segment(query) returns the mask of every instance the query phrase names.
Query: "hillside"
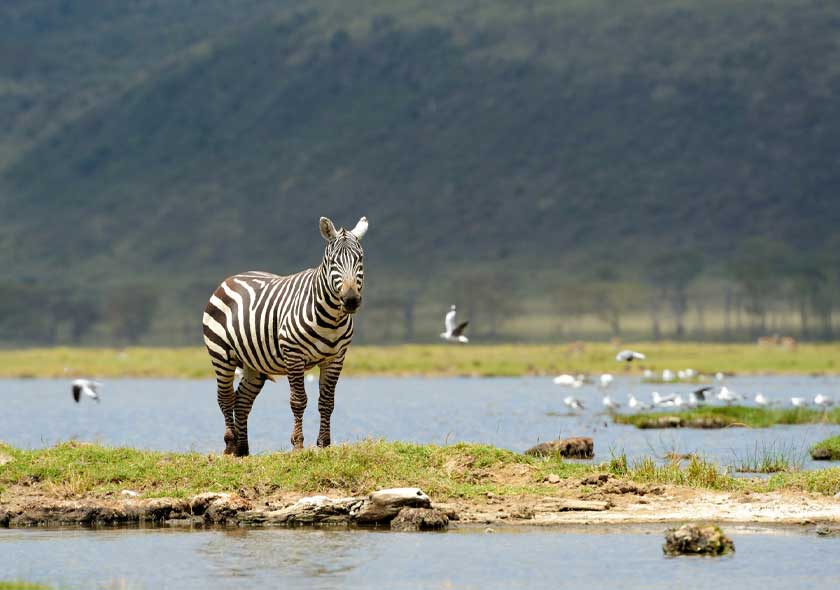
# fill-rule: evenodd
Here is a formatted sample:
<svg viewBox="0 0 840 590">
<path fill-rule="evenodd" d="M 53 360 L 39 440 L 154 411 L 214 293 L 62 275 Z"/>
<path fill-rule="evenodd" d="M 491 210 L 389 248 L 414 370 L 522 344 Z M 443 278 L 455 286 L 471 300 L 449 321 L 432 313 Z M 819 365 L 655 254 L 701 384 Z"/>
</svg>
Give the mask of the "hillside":
<svg viewBox="0 0 840 590">
<path fill-rule="evenodd" d="M 29 85 L 28 110 L 3 102 L 12 121 L 0 190 L 0 257 L 11 281 L 120 284 L 153 281 L 164 294 L 191 292 L 190 308 L 218 278 L 247 267 L 291 271 L 317 262 L 321 245 L 315 222 L 323 213 L 348 226 L 365 213 L 373 222 L 366 245 L 371 272 L 393 297 L 417 284 L 446 277 L 445 298 L 453 294 L 452 278 L 474 269 L 552 285 L 551 273 L 601 280 L 606 276 L 632 279 L 666 250 L 702 252 L 710 276 L 727 271 L 721 260 L 756 240 L 785 244 L 792 259 L 819 259 L 837 231 L 840 129 L 837 29 L 840 7 L 811 1 L 723 1 L 453 2 L 435 13 L 422 2 L 250 2 L 235 9 L 225 2 L 139 1 L 131 11 L 110 14 L 85 1 L 70 16 L 55 12 L 62 2 L 6 3 L 0 34 L 32 47 L 48 67 L 3 68 L 5 84 Z M 58 92 L 67 92 L 71 105 L 55 107 Z M 96 43 L 79 41 L 91 29 Z"/>
</svg>

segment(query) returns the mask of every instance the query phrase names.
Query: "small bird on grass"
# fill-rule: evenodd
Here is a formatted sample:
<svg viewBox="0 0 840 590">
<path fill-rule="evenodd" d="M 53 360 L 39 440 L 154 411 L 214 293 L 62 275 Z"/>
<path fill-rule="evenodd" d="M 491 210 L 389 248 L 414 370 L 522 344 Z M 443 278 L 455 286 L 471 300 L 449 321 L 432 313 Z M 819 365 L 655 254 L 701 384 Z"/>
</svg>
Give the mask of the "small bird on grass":
<svg viewBox="0 0 840 590">
<path fill-rule="evenodd" d="M 79 403 L 82 395 L 84 395 L 91 398 L 97 402 L 101 402 L 96 388 L 101 387 L 101 383 L 86 379 L 77 379 L 72 382 L 72 392 L 73 398 L 76 403 Z"/>
</svg>

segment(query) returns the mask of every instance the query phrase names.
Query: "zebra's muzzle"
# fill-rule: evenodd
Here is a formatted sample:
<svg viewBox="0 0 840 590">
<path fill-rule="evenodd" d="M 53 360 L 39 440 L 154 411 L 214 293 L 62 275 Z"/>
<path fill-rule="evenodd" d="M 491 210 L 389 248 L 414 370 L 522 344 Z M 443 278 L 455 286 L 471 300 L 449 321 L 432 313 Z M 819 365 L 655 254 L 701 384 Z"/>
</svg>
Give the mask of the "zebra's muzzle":
<svg viewBox="0 0 840 590">
<path fill-rule="evenodd" d="M 356 312 L 359 308 L 361 304 L 361 297 L 358 295 L 351 292 L 341 297 L 341 301 L 343 309 L 348 313 L 352 313 Z"/>
</svg>

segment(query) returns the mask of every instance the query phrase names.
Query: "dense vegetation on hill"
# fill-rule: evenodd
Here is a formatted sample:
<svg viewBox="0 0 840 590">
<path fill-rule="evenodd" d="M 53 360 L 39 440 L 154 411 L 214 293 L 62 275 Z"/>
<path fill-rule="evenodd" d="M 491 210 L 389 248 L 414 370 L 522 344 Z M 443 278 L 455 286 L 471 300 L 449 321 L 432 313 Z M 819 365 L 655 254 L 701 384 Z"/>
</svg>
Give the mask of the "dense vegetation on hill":
<svg viewBox="0 0 840 590">
<path fill-rule="evenodd" d="M 430 334 L 440 306 L 454 298 L 485 318 L 486 332 L 528 338 L 529 327 L 502 326 L 504 316 L 533 307 L 545 313 L 596 317 L 608 333 L 626 333 L 626 310 L 647 314 L 655 337 L 666 311 L 676 336 L 685 336 L 684 318 L 693 305 L 723 310 L 750 314 L 753 334 L 767 331 L 773 310 L 799 315 L 805 336 L 831 336 L 840 244 L 837 154 L 840 140 L 838 45 L 840 6 L 806 0 L 508 1 L 455 1 L 433 8 L 421 1 L 336 0 L 325 2 L 145 0 L 110 8 L 93 1 L 11 1 L 0 7 L 0 246 L 0 259 L 6 272 L 0 293 L 23 304 L 0 320 L 4 338 L 84 340 L 96 325 L 118 340 L 142 337 L 148 329 L 162 340 L 194 340 L 196 315 L 214 282 L 233 272 L 257 267 L 283 273 L 317 263 L 321 246 L 316 221 L 323 213 L 348 226 L 364 213 L 372 220 L 367 245 L 370 311 L 413 338 L 416 306 L 429 309 L 418 330 Z M 124 310 L 147 309 L 145 317 L 126 320 Z M 371 340 L 397 336 L 368 328 Z M 26 314 L 35 301 L 51 313 Z M 62 327 L 53 320 L 68 314 L 74 319 Z"/>
</svg>

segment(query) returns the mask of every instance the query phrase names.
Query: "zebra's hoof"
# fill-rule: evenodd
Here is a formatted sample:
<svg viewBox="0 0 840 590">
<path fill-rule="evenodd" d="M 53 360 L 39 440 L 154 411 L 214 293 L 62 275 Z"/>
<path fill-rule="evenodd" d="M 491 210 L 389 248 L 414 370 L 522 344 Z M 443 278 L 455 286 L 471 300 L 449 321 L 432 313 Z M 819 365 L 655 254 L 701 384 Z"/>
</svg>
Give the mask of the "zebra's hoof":
<svg viewBox="0 0 840 590">
<path fill-rule="evenodd" d="M 225 449 L 224 454 L 236 454 L 237 445 L 236 442 L 236 438 L 233 432 L 227 429 L 224 436 L 225 445 Z"/>
<path fill-rule="evenodd" d="M 249 446 L 247 442 L 245 444 L 241 444 L 236 447 L 235 456 L 240 457 L 244 457 L 249 455 Z"/>
<path fill-rule="evenodd" d="M 330 438 L 319 438 L 317 442 L 317 446 L 321 448 L 329 447 L 331 443 Z"/>
</svg>

